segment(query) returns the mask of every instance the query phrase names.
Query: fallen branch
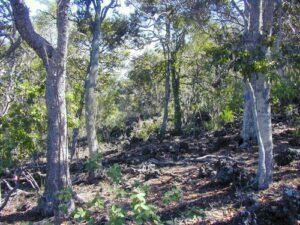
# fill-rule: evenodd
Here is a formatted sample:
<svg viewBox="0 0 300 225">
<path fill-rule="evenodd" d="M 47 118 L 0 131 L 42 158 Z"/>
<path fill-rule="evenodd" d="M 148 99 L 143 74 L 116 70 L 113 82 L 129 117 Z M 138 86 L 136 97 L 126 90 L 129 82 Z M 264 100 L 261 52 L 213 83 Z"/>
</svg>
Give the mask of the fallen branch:
<svg viewBox="0 0 300 225">
<path fill-rule="evenodd" d="M 39 191 L 39 187 L 37 183 L 31 174 L 26 170 L 24 170 L 23 174 L 26 180 L 30 183 L 34 190 L 35 189 L 37 191 Z"/>
<path fill-rule="evenodd" d="M 245 165 L 245 163 L 237 160 L 229 156 L 223 156 L 211 155 L 207 155 L 205 156 L 196 158 L 188 159 L 183 160 L 186 162 L 204 162 L 213 161 L 217 161 L 221 159 L 224 159 L 232 161 L 239 164 Z"/>
<path fill-rule="evenodd" d="M 231 157 L 227 156 L 208 155 L 205 156 L 196 158 L 186 159 L 182 160 L 177 162 L 168 160 L 169 161 L 160 161 L 156 159 L 151 159 L 147 161 L 149 162 L 159 166 L 167 166 L 182 165 L 186 165 L 191 163 L 208 162 L 215 162 L 221 159 L 224 159 L 232 161 L 238 164 L 246 165 L 244 164 L 246 163 L 239 161 L 238 161 Z"/>
<path fill-rule="evenodd" d="M 1 204 L 0 207 L 0 211 L 2 211 L 2 210 L 6 205 L 8 203 L 9 199 L 14 192 L 17 191 L 19 183 L 17 183 L 15 187 L 8 192 L 4 200 Z"/>
</svg>

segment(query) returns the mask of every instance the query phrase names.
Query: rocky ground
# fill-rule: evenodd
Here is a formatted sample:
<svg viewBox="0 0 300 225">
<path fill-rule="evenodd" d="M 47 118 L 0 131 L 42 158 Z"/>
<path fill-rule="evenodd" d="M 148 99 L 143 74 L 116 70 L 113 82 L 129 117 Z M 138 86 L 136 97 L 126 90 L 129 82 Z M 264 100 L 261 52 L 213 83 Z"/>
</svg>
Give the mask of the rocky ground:
<svg viewBox="0 0 300 225">
<path fill-rule="evenodd" d="M 98 191 L 105 199 L 106 206 L 116 202 L 126 208 L 128 204 L 128 199 L 120 197 L 116 192 L 117 189 L 132 190 L 138 182 L 148 189 L 148 201 L 154 205 L 164 224 L 183 224 L 187 225 L 206 224 L 259 224 L 264 225 L 299 224 L 300 206 L 300 178 L 299 174 L 300 164 L 299 151 L 300 147 L 298 138 L 293 135 L 293 129 L 282 123 L 276 123 L 274 127 L 274 151 L 275 155 L 274 176 L 274 181 L 269 189 L 261 191 L 255 190 L 255 174 L 257 165 L 258 150 L 256 146 L 240 150 L 238 129 L 233 125 L 225 127 L 222 131 L 211 132 L 192 137 L 178 136 L 169 136 L 163 141 L 153 139 L 146 142 L 136 142 L 126 146 L 113 147 L 105 146 L 103 164 L 104 169 L 115 163 L 120 165 L 122 173 L 122 181 L 116 188 L 105 174 L 101 174 L 92 182 L 88 181 L 87 174 L 84 170 L 84 161 L 83 157 L 71 165 L 73 188 L 84 201 L 92 200 Z M 37 224 L 50 224 L 53 218 L 44 218 L 30 210 L 35 206 L 38 196 L 26 179 L 20 191 L 11 197 L 7 205 L 0 213 L 0 224 L 26 224 L 30 223 Z M 166 192 L 172 190 L 175 186 L 180 191 L 181 197 L 178 201 L 164 204 L 162 200 Z M 40 171 L 38 182 L 40 186 L 43 182 L 40 175 L 44 173 L 42 163 L 38 169 L 28 171 L 36 177 Z M 94 215 L 100 224 L 104 224 L 108 216 L 106 212 Z M 1 176 L 12 184 L 10 173 Z M 67 223 L 76 223 L 70 219 Z"/>
</svg>

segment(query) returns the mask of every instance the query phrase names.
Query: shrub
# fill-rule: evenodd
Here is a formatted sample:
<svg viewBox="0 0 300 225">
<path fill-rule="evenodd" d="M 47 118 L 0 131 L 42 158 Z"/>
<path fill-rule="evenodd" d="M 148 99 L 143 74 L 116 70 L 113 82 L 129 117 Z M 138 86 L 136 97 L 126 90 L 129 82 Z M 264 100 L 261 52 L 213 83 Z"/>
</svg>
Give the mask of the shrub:
<svg viewBox="0 0 300 225">
<path fill-rule="evenodd" d="M 114 183 L 118 183 L 117 184 L 121 183 L 122 179 L 122 175 L 120 166 L 117 164 L 115 164 L 109 168 L 107 172 L 108 177 L 110 177 Z"/>
<path fill-rule="evenodd" d="M 85 170 L 90 171 L 94 171 L 100 168 L 101 167 L 101 163 L 102 155 L 100 153 L 96 153 L 98 154 L 95 154 L 85 162 L 84 166 Z"/>
<path fill-rule="evenodd" d="M 146 141 L 154 134 L 158 134 L 160 127 L 160 120 L 154 119 L 151 119 L 136 123 L 136 125 L 133 129 L 131 136 L 131 138 L 144 139 L 142 140 Z"/>
<path fill-rule="evenodd" d="M 233 111 L 227 106 L 221 113 L 220 115 L 220 119 L 226 124 L 226 123 L 230 123 L 233 122 L 235 118 L 234 115 Z"/>
<path fill-rule="evenodd" d="M 182 191 L 179 187 L 175 187 L 173 188 L 169 191 L 166 192 L 163 197 L 163 203 L 166 205 L 168 205 L 173 202 L 177 202 L 181 200 L 182 196 Z"/>
<path fill-rule="evenodd" d="M 155 206 L 147 203 L 146 198 L 146 193 L 141 189 L 136 189 L 134 193 L 131 196 L 131 205 L 133 212 L 133 217 L 136 223 L 140 224 L 144 224 L 146 222 L 151 221 L 155 224 L 161 224 L 160 219 L 157 215 L 156 213 Z"/>
<path fill-rule="evenodd" d="M 108 225 L 124 225 L 125 223 L 126 212 L 120 207 L 114 204 L 114 206 L 113 204 L 109 210 L 109 220 Z"/>
</svg>

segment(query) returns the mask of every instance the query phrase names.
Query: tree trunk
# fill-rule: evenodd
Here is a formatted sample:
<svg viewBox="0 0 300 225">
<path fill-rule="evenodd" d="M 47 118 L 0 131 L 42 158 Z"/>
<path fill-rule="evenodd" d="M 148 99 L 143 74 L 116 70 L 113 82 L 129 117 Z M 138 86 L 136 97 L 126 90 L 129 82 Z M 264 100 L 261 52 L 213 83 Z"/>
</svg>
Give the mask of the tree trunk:
<svg viewBox="0 0 300 225">
<path fill-rule="evenodd" d="M 273 161 L 272 125 L 271 122 L 270 91 L 267 75 L 258 71 L 255 73 L 251 74 L 251 80 L 255 80 L 255 85 L 254 92 L 256 101 L 252 101 L 252 107 L 255 107 L 258 115 L 256 116 L 253 109 L 254 123 L 256 126 L 256 134 L 259 145 L 259 164 L 257 173 L 258 177 L 258 184 L 260 189 L 268 188 L 272 181 Z M 249 34 L 250 41 L 247 47 L 252 53 L 252 63 L 256 60 L 270 59 L 270 46 L 264 45 L 264 40 L 268 38 L 272 35 L 274 0 L 257 0 L 251 2 Z M 257 53 L 259 49 L 259 55 Z"/>
<path fill-rule="evenodd" d="M 180 78 L 178 73 L 177 75 L 177 73 L 175 65 L 176 60 L 176 56 L 173 54 L 171 58 L 171 70 L 172 84 L 174 103 L 174 133 L 176 134 L 180 134 L 181 132 L 181 124 L 182 126 L 181 117 L 180 96 Z"/>
<path fill-rule="evenodd" d="M 168 18 L 166 18 L 166 46 L 164 49 L 166 61 L 166 65 L 165 82 L 165 88 L 164 105 L 164 109 L 163 120 L 160 131 L 160 137 L 163 138 L 166 132 L 168 119 L 168 110 L 170 95 L 170 80 L 171 66 L 170 47 L 170 31 L 171 27 L 170 26 L 170 22 Z"/>
<path fill-rule="evenodd" d="M 90 63 L 89 64 L 87 77 L 85 87 L 86 88 L 85 93 L 85 106 L 86 126 L 87 136 L 89 151 L 89 157 L 92 158 L 98 151 L 98 145 L 96 128 L 97 120 L 97 94 L 95 89 L 97 85 L 97 77 L 99 69 L 100 40 L 101 36 L 100 30 L 101 22 L 101 5 L 99 1 L 98 3 L 94 5 L 96 14 L 93 23 L 93 37 L 91 47 Z M 95 171 L 90 171 L 89 176 L 89 180 L 93 180 L 95 175 Z"/>
<path fill-rule="evenodd" d="M 47 173 L 45 189 L 43 196 L 39 201 L 39 206 L 43 213 L 48 215 L 54 213 L 56 225 L 60 223 L 60 216 L 59 207 L 60 201 L 57 197 L 57 193 L 66 189 L 71 189 L 71 183 L 68 164 L 67 124 L 66 102 L 65 95 L 66 63 L 67 55 L 68 33 L 68 17 L 67 13 L 70 8 L 70 4 L 69 0 L 61 0 L 57 5 L 57 47 L 53 48 L 45 39 L 35 32 L 29 16 L 29 10 L 23 1 L 15 0 L 11 0 L 11 4 L 13 9 L 14 18 L 16 26 L 23 40 L 25 40 L 30 47 L 32 47 L 42 60 L 47 73 L 46 88 L 46 102 L 48 118 L 47 158 Z M 71 199 L 66 202 L 69 213 L 74 209 L 74 201 Z"/>
<path fill-rule="evenodd" d="M 258 178 L 258 182 L 259 188 L 264 188 L 266 176 L 266 167 L 265 163 L 266 157 L 264 145 L 262 138 L 261 131 L 258 118 L 257 103 L 257 102 L 254 90 L 250 82 L 248 81 L 247 80 L 246 84 L 249 91 L 251 103 L 251 108 L 253 116 L 254 126 L 256 134 L 259 147 L 259 158 L 257 174 Z"/>
<path fill-rule="evenodd" d="M 43 210 L 45 214 L 51 214 L 52 210 L 57 217 L 59 213 L 58 205 L 59 201 L 55 195 L 60 191 L 71 187 L 71 183 L 68 164 L 68 155 L 67 132 L 67 115 L 66 110 L 65 87 L 65 73 L 64 66 L 58 64 L 61 64 L 59 58 L 54 55 L 54 59 L 46 70 L 47 70 L 46 91 L 46 100 L 48 116 L 48 129 L 47 152 L 47 174 L 44 193 L 42 201 L 40 201 L 40 206 Z M 72 201 L 68 203 L 69 209 L 73 209 L 74 204 Z"/>
<path fill-rule="evenodd" d="M 257 88 L 256 93 L 257 107 L 258 109 L 257 114 L 257 118 L 261 135 L 262 141 L 263 142 L 265 159 L 264 166 L 266 169 L 266 176 L 263 183 L 259 182 L 259 187 L 262 189 L 267 188 L 272 182 L 273 159 L 273 154 L 272 131 L 271 117 L 270 96 L 270 88 L 265 74 L 259 74 L 256 86 Z"/>
<path fill-rule="evenodd" d="M 75 127 L 73 130 L 72 140 L 71 151 L 71 159 L 72 161 L 76 159 L 77 146 L 78 142 L 79 128 L 80 127 Z M 81 96 L 80 104 L 78 109 L 76 113 L 76 118 L 80 119 L 81 118 L 84 105 L 84 93 L 83 96 Z"/>
<path fill-rule="evenodd" d="M 170 64 L 168 59 L 167 63 L 167 66 L 165 78 L 165 88 L 164 103 L 164 107 L 163 120 L 160 131 L 160 136 L 163 138 L 166 132 L 168 119 L 168 110 L 170 95 Z"/>
<path fill-rule="evenodd" d="M 249 145 L 251 140 L 255 140 L 256 136 L 255 133 L 254 124 L 254 120 L 251 102 L 251 93 L 248 86 L 247 87 L 247 83 L 245 81 L 244 96 L 244 105 L 243 120 L 243 124 L 241 136 L 243 140 L 243 142 L 241 146 L 239 147 L 243 148 L 247 148 Z"/>
</svg>

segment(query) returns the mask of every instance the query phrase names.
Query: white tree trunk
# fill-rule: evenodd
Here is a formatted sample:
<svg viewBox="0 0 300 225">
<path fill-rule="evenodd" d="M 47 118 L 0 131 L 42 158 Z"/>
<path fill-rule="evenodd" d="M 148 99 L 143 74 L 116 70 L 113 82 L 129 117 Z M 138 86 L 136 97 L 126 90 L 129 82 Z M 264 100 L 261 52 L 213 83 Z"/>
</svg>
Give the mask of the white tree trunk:
<svg viewBox="0 0 300 225">
<path fill-rule="evenodd" d="M 255 140 L 256 136 L 255 134 L 254 121 L 252 108 L 251 101 L 251 91 L 248 86 L 246 82 L 245 84 L 244 95 L 244 105 L 243 120 L 243 124 L 241 136 L 243 140 L 243 142 L 241 146 L 239 147 L 243 148 L 247 148 L 249 145 L 251 140 Z"/>
<path fill-rule="evenodd" d="M 254 90 L 250 82 L 248 81 L 247 80 L 246 84 L 249 91 L 250 96 L 251 100 L 251 108 L 253 116 L 254 126 L 256 134 L 259 147 L 259 153 L 258 168 L 257 172 L 259 189 L 260 188 L 264 188 L 266 177 L 266 166 L 265 161 L 266 163 L 265 149 L 264 144 L 262 138 L 260 126 L 258 118 L 257 103 L 257 102 Z"/>
<path fill-rule="evenodd" d="M 272 181 L 273 163 L 273 153 L 272 130 L 271 118 L 270 95 L 270 88 L 265 74 L 259 74 L 256 86 L 257 88 L 256 93 L 257 107 L 257 118 L 262 139 L 265 153 L 265 160 L 266 176 L 263 184 L 260 182 L 260 188 L 266 188 L 270 185 Z"/>
</svg>

